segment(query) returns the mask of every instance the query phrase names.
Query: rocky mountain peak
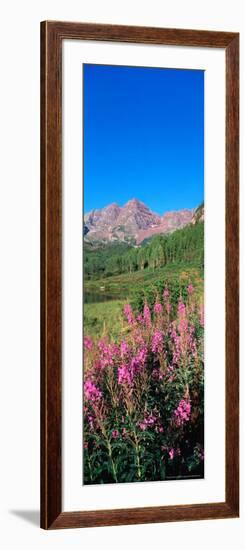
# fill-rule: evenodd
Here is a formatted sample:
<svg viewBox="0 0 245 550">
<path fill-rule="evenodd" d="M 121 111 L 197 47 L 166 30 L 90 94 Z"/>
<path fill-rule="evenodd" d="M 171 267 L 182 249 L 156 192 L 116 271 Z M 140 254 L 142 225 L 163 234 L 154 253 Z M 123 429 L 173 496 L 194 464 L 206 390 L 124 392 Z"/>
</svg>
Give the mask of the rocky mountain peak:
<svg viewBox="0 0 245 550">
<path fill-rule="evenodd" d="M 161 216 L 151 211 L 149 207 L 136 198 L 131 198 L 125 205 L 121 207 L 115 202 L 103 208 L 93 210 L 84 216 L 84 223 L 86 228 L 85 235 L 86 240 L 93 241 L 133 241 L 139 244 L 145 239 L 157 233 L 169 233 L 190 223 L 195 223 L 193 220 L 194 210 L 183 209 L 175 212 L 168 212 Z"/>
</svg>

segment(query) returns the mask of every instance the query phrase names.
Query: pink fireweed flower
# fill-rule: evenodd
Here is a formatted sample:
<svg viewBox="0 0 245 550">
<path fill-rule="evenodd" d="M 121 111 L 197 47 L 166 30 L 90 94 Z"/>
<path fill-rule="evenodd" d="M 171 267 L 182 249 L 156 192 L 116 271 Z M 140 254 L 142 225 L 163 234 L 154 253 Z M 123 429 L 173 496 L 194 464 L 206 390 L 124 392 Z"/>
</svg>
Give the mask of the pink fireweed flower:
<svg viewBox="0 0 245 550">
<path fill-rule="evenodd" d="M 166 305 L 166 310 L 169 315 L 171 310 L 171 306 L 170 302 L 167 302 Z"/>
<path fill-rule="evenodd" d="M 113 429 L 115 430 L 112 430 L 112 435 L 113 439 L 117 439 L 119 435 L 119 433 L 117 429 Z"/>
<path fill-rule="evenodd" d="M 136 320 L 140 323 L 144 322 L 143 321 L 143 317 L 140 313 L 138 316 L 137 314 Z"/>
<path fill-rule="evenodd" d="M 84 339 L 84 348 L 90 351 L 93 349 L 93 343 L 91 338 L 87 336 L 85 336 Z"/>
<path fill-rule="evenodd" d="M 179 324 L 178 325 L 178 329 L 181 335 L 185 334 L 187 332 L 188 328 L 188 322 L 186 318 L 184 317 L 183 316 L 180 320 Z"/>
<path fill-rule="evenodd" d="M 88 417 L 87 417 L 90 429 L 91 430 L 95 429 L 94 428 L 94 421 L 95 421 L 94 417 L 90 414 L 89 413 Z"/>
<path fill-rule="evenodd" d="M 200 314 L 199 318 L 200 324 L 203 328 L 204 326 L 204 306 L 205 305 L 201 304 L 199 314 Z"/>
<path fill-rule="evenodd" d="M 137 373 L 144 367 L 146 359 L 148 354 L 147 348 L 144 344 L 144 346 L 138 350 L 136 354 L 132 359 L 130 365 L 130 369 L 132 376 Z"/>
<path fill-rule="evenodd" d="M 161 353 L 163 349 L 163 333 L 158 329 L 156 329 L 153 335 L 152 340 L 152 345 L 151 345 L 153 353 Z"/>
<path fill-rule="evenodd" d="M 114 343 L 111 343 L 110 346 L 110 350 L 113 356 L 116 357 L 120 355 L 120 350 L 118 346 Z"/>
<path fill-rule="evenodd" d="M 154 427 L 156 433 L 163 433 L 164 431 L 164 429 L 162 425 L 156 425 L 155 428 Z"/>
<path fill-rule="evenodd" d="M 167 287 L 166 286 L 163 292 L 163 297 L 164 299 L 168 299 L 169 297 L 169 291 Z"/>
<path fill-rule="evenodd" d="M 84 390 L 85 398 L 93 403 L 95 403 L 99 402 L 102 396 L 102 392 L 100 390 L 91 380 L 87 380 L 84 385 Z"/>
<path fill-rule="evenodd" d="M 157 417 L 151 414 L 146 414 L 146 415 L 143 421 L 139 422 L 139 424 L 138 424 L 141 430 L 144 431 L 148 428 L 146 427 L 150 427 L 155 425 L 157 420 Z"/>
<path fill-rule="evenodd" d="M 144 321 L 147 327 L 148 325 L 148 328 L 151 324 L 151 315 L 149 307 L 146 303 L 144 306 L 143 314 L 144 320 Z"/>
<path fill-rule="evenodd" d="M 178 427 L 182 425 L 190 420 L 191 409 L 191 405 L 189 400 L 183 399 L 179 402 L 179 404 L 177 408 L 174 412 L 174 417 L 175 423 Z"/>
<path fill-rule="evenodd" d="M 187 291 L 189 295 L 193 294 L 194 290 L 194 285 L 193 287 L 192 283 L 190 283 L 187 288 Z"/>
<path fill-rule="evenodd" d="M 186 312 L 186 307 L 184 303 L 180 301 L 178 305 L 178 313 L 182 316 L 184 316 Z"/>
<path fill-rule="evenodd" d="M 147 428 L 147 424 L 146 426 L 145 422 L 141 422 L 140 421 L 139 426 L 142 431 L 145 431 Z"/>
<path fill-rule="evenodd" d="M 125 384 L 131 386 L 132 384 L 133 379 L 132 372 L 130 372 L 129 368 L 127 365 L 123 365 L 118 368 L 118 383 L 122 385 Z"/>
<path fill-rule="evenodd" d="M 157 314 L 161 314 L 163 310 L 163 307 L 161 303 L 157 302 L 156 302 L 154 306 L 154 312 Z"/>
<path fill-rule="evenodd" d="M 122 436 L 124 439 L 127 435 L 127 432 L 125 428 L 123 428 L 122 431 Z"/>
<path fill-rule="evenodd" d="M 114 363 L 114 359 L 118 357 L 120 355 L 120 351 L 118 347 L 113 343 L 107 344 L 105 341 L 101 340 L 98 344 L 98 348 L 100 352 L 100 357 L 99 364 L 100 368 L 103 368 L 110 365 L 112 366 Z"/>
<path fill-rule="evenodd" d="M 168 381 L 170 383 L 175 379 L 174 366 L 170 364 L 167 369 Z"/>
<path fill-rule="evenodd" d="M 174 448 L 171 448 L 169 451 L 169 457 L 172 461 L 175 455 L 175 451 Z"/>
<path fill-rule="evenodd" d="M 188 347 L 193 357 L 197 357 L 197 345 L 195 337 L 195 328 L 192 324 L 189 328 L 189 333 L 187 341 L 188 345 Z"/>
<path fill-rule="evenodd" d="M 134 320 L 132 309 L 130 304 L 126 304 L 124 307 L 123 312 L 124 310 L 124 315 L 126 316 L 128 323 L 129 324 L 133 324 Z"/>
<path fill-rule="evenodd" d="M 172 328 L 170 334 L 173 345 L 173 363 L 176 364 L 179 362 L 181 355 L 181 338 L 177 333 L 175 328 L 176 327 L 172 325 Z"/>
<path fill-rule="evenodd" d="M 154 425 L 157 419 L 154 415 L 149 415 L 145 420 L 145 422 L 149 425 Z"/>
<path fill-rule="evenodd" d="M 204 459 L 204 450 L 200 444 L 197 444 L 194 449 L 194 456 L 195 456 L 201 461 L 205 460 Z"/>
<path fill-rule="evenodd" d="M 204 451 L 205 450 L 201 449 L 199 451 L 199 457 L 203 462 L 204 458 Z"/>
<path fill-rule="evenodd" d="M 192 315 L 195 311 L 196 307 L 194 302 L 191 302 L 189 306 L 189 310 L 191 314 L 192 312 Z"/>
<path fill-rule="evenodd" d="M 135 357 L 136 362 L 141 366 L 143 366 L 144 365 L 147 358 L 148 350 L 147 352 L 147 347 L 148 346 L 144 345 L 137 351 L 137 353 Z"/>
<path fill-rule="evenodd" d="M 120 348 L 121 355 L 122 357 L 128 354 L 129 354 L 130 350 L 129 346 L 126 341 L 123 340 L 121 343 Z"/>
</svg>

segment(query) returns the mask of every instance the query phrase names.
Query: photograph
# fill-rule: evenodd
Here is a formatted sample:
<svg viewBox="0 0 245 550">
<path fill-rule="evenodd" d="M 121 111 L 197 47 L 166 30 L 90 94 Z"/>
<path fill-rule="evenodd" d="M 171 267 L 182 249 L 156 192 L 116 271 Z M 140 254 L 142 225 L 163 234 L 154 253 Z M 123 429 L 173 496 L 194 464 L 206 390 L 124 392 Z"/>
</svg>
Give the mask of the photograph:
<svg viewBox="0 0 245 550">
<path fill-rule="evenodd" d="M 182 480 L 204 478 L 204 79 L 205 71 L 144 67 L 84 64 L 83 69 L 83 220 L 83 356 L 83 484 L 94 484 Z"/>
</svg>

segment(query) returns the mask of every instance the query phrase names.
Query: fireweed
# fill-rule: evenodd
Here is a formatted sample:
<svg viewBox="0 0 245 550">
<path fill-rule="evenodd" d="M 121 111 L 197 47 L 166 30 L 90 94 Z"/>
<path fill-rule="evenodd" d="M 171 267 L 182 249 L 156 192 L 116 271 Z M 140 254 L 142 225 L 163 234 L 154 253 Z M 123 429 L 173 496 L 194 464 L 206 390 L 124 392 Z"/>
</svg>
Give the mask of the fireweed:
<svg viewBox="0 0 245 550">
<path fill-rule="evenodd" d="M 134 312 L 130 304 L 124 306 L 123 316 L 122 337 L 116 342 L 110 341 L 109 337 L 95 343 L 87 335 L 84 340 L 84 363 L 85 367 L 84 384 L 84 484 L 162 480 L 193 477 L 203 477 L 204 453 L 204 418 L 203 401 L 204 379 L 203 338 L 204 316 L 203 303 L 197 298 L 194 286 L 190 283 L 187 288 L 187 298 L 185 302 L 180 297 L 177 309 L 172 307 L 170 292 L 166 286 L 161 296 L 157 295 L 155 305 L 151 310 L 145 302 L 142 314 Z"/>
</svg>

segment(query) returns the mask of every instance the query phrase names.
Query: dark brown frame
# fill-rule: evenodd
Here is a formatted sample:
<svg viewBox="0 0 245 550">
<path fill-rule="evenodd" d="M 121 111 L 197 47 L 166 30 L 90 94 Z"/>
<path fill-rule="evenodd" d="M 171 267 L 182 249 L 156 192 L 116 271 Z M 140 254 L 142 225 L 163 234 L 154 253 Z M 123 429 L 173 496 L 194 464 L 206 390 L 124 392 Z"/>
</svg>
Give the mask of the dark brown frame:
<svg viewBox="0 0 245 550">
<path fill-rule="evenodd" d="M 48 529 L 148 523 L 174 521 L 238 517 L 239 513 L 239 37 L 238 33 L 156 28 L 47 21 L 41 23 L 41 528 Z M 62 389 L 61 378 L 62 312 L 61 293 L 62 287 L 61 269 L 62 257 L 62 211 L 61 207 L 62 189 L 62 105 L 61 101 L 62 87 L 62 43 L 63 39 L 89 40 L 219 48 L 224 48 L 226 53 L 226 457 L 226 495 L 225 502 L 202 504 L 152 507 L 111 510 L 62 512 L 61 440 L 61 411 Z"/>
</svg>

